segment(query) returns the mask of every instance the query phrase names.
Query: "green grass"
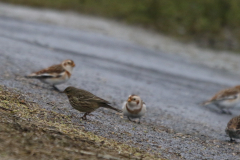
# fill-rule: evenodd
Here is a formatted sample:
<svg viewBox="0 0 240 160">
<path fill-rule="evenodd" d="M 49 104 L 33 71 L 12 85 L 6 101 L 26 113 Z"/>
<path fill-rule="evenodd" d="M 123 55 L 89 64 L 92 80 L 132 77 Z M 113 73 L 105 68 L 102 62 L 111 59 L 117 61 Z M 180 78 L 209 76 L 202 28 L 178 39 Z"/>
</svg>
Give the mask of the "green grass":
<svg viewBox="0 0 240 160">
<path fill-rule="evenodd" d="M 216 48 L 238 50 L 240 49 L 239 41 L 240 39 L 240 1 L 236 0 L 180 0 L 182 1 L 176 0 L 2 0 L 2 2 L 7 2 L 9 3 L 27 5 L 36 7 L 51 8 L 65 10 L 71 10 L 83 13 L 101 16 L 119 20 L 132 24 L 139 25 L 156 30 L 162 33 L 176 37 L 182 40 L 195 41 L 204 46 Z"/>
</svg>

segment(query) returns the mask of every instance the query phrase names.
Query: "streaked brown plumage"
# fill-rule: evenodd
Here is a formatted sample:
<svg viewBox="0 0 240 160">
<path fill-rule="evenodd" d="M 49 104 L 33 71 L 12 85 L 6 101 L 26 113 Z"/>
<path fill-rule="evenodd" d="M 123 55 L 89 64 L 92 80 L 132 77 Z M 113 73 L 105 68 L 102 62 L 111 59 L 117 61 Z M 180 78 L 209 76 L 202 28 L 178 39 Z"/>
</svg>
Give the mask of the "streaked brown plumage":
<svg viewBox="0 0 240 160">
<path fill-rule="evenodd" d="M 234 99 L 235 97 L 232 98 L 232 97 L 229 96 L 231 96 L 235 95 L 239 93 L 239 90 L 235 88 L 231 88 L 231 89 L 222 90 L 216 94 L 209 100 L 204 103 L 207 103 L 216 101 L 221 100 L 231 99 L 231 98 Z M 231 97 L 229 98 L 227 97 Z"/>
<path fill-rule="evenodd" d="M 228 110 L 231 108 L 238 106 L 240 103 L 240 86 L 236 86 L 234 87 L 222 90 L 215 94 L 212 98 L 207 101 L 203 103 L 203 105 L 214 104 L 219 108 L 221 109 L 223 113 L 227 113 L 231 114 L 232 113 Z M 226 110 L 227 108 L 228 112 L 224 111 L 225 108 Z"/>
<path fill-rule="evenodd" d="M 225 130 L 226 134 L 230 137 L 230 141 L 234 141 L 233 140 L 232 138 L 236 138 L 239 139 L 240 137 L 240 115 L 238 116 L 233 118 L 229 121 Z"/>
<path fill-rule="evenodd" d="M 76 88 L 70 86 L 65 89 L 64 92 L 68 97 L 70 103 L 73 108 L 81 112 L 85 112 L 84 116 L 81 118 L 85 120 L 87 119 L 86 116 L 90 113 L 94 111 L 100 107 L 108 108 L 114 110 L 118 112 L 122 112 L 122 111 L 109 105 L 111 103 L 99 97 L 98 97 L 91 93 L 85 90 Z"/>
</svg>

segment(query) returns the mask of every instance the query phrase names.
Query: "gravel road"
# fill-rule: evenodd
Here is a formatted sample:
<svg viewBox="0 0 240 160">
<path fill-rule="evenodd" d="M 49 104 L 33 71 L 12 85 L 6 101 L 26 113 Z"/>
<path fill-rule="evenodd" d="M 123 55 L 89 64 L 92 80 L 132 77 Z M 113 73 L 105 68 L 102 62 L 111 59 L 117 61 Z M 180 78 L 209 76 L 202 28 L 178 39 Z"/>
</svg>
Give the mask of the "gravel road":
<svg viewBox="0 0 240 160">
<path fill-rule="evenodd" d="M 128 40 L 119 39 L 105 34 L 83 30 L 70 28 L 42 22 L 31 21 L 8 15 L 4 11 L 0 15 L 0 78 L 1 84 L 20 90 L 28 96 L 29 100 L 37 102 L 47 109 L 73 116 L 73 122 L 84 125 L 85 129 L 102 136 L 115 139 L 151 151 L 155 151 L 169 159 L 240 159 L 239 155 L 240 143 L 229 143 L 224 131 L 227 123 L 233 116 L 239 115 L 240 109 L 232 109 L 233 115 L 221 114 L 219 110 L 213 106 L 203 107 L 199 104 L 209 98 L 216 92 L 227 87 L 239 84 L 240 76 L 225 69 L 221 69 L 207 65 L 178 54 L 172 54 L 138 45 Z M 24 78 L 25 75 L 50 65 L 58 63 L 65 59 L 73 59 L 76 64 L 72 77 L 67 83 L 57 86 L 62 90 L 70 85 L 85 89 L 111 102 L 120 109 L 124 100 L 132 93 L 140 95 L 147 105 L 148 112 L 140 125 L 130 122 L 125 118 L 111 111 L 100 109 L 93 113 L 89 121 L 83 122 L 78 119 L 82 114 L 71 108 L 65 95 L 53 91 L 48 85 L 43 84 L 36 80 L 29 80 Z"/>
</svg>

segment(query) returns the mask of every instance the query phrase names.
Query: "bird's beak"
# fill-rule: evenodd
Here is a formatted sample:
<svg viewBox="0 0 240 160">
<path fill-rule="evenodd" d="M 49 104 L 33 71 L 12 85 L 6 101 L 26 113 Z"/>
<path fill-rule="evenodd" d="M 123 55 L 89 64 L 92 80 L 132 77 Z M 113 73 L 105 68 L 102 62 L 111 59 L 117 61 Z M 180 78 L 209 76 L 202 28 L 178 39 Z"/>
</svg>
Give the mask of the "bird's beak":
<svg viewBox="0 0 240 160">
<path fill-rule="evenodd" d="M 131 102 L 131 98 L 128 98 L 128 102 Z"/>
<path fill-rule="evenodd" d="M 75 67 L 75 63 L 73 61 L 72 67 Z"/>
</svg>

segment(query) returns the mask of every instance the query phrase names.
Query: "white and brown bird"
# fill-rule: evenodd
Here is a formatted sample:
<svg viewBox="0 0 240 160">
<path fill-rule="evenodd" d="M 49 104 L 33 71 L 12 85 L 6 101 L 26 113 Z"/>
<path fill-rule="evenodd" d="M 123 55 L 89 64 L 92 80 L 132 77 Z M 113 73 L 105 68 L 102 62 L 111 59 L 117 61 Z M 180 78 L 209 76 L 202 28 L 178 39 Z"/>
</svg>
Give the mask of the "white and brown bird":
<svg viewBox="0 0 240 160">
<path fill-rule="evenodd" d="M 205 105 L 214 104 L 224 113 L 226 113 L 230 114 L 232 113 L 228 110 L 231 108 L 236 107 L 240 107 L 240 86 L 235 86 L 235 87 L 222 90 L 215 94 L 212 98 L 202 104 Z M 227 109 L 227 112 L 225 110 L 223 109 Z"/>
<path fill-rule="evenodd" d="M 62 63 L 61 64 L 53 65 L 45 69 L 43 69 L 39 71 L 33 73 L 25 77 L 28 78 L 33 78 L 38 79 L 44 83 L 52 85 L 54 88 L 58 90 L 55 86 L 55 85 L 63 83 L 70 79 L 71 75 L 72 75 L 72 71 L 75 66 L 75 64 L 73 60 L 70 60 L 69 59 L 62 61 Z"/>
<path fill-rule="evenodd" d="M 230 137 L 230 141 L 233 141 L 232 137 L 233 138 L 239 139 L 240 137 L 240 116 L 238 116 L 233 118 L 228 122 L 226 129 L 225 130 L 226 134 Z"/>
<path fill-rule="evenodd" d="M 143 102 L 139 96 L 135 95 L 131 95 L 127 98 L 129 99 L 123 103 L 123 108 L 122 106 L 123 111 L 123 115 L 127 116 L 130 121 L 132 121 L 131 118 L 139 118 L 139 122 L 140 124 L 140 119 L 144 114 L 145 116 L 146 110 L 146 106 L 144 102 Z"/>
</svg>

